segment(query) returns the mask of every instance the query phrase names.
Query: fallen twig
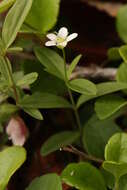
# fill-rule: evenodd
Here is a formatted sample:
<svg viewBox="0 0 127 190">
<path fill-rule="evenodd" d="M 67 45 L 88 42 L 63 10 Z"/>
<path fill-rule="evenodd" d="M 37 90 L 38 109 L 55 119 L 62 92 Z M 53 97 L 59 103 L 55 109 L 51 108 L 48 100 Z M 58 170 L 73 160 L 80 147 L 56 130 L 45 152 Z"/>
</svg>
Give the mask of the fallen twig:
<svg viewBox="0 0 127 190">
<path fill-rule="evenodd" d="M 63 147 L 62 150 L 65 151 L 73 153 L 80 156 L 86 160 L 89 160 L 102 164 L 104 160 L 97 158 L 93 156 L 92 156 L 80 151 L 76 148 L 71 145 L 67 146 L 69 147 Z"/>
</svg>

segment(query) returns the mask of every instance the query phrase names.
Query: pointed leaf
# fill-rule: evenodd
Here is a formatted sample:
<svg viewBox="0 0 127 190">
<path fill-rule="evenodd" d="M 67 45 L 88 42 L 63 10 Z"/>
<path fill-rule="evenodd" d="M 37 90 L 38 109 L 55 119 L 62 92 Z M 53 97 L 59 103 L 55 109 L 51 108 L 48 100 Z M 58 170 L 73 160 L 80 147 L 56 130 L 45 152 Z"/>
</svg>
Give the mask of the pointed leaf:
<svg viewBox="0 0 127 190">
<path fill-rule="evenodd" d="M 96 95 L 96 90 L 97 92 L 96 87 L 96 85 L 88 80 L 84 79 L 75 79 L 69 82 L 69 88 L 74 91 L 78 92 L 82 94 L 89 95 Z"/>
<path fill-rule="evenodd" d="M 46 156 L 51 153 L 55 151 L 60 149 L 61 148 L 71 144 L 77 140 L 79 138 L 80 134 L 79 132 L 63 131 L 65 132 L 61 132 L 54 135 L 49 138 L 42 146 L 41 150 L 41 154 L 44 156 Z"/>
<path fill-rule="evenodd" d="M 24 76 L 23 77 L 23 78 L 17 81 L 16 85 L 18 86 L 22 86 L 29 85 L 33 83 L 37 80 L 38 76 L 39 75 L 35 72 L 31 73 L 30 73 Z"/>
<path fill-rule="evenodd" d="M 95 95 L 91 95 L 85 96 L 87 95 L 81 95 L 78 100 L 77 105 L 77 107 L 79 107 L 84 103 L 88 101 L 97 97 L 98 97 L 108 94 L 122 90 L 127 89 L 127 85 L 126 83 L 118 82 L 103 82 L 105 83 L 101 83 L 97 85 L 96 86 L 97 90 L 97 94 Z"/>
<path fill-rule="evenodd" d="M 2 31 L 2 40 L 4 44 L 6 50 L 12 43 L 13 43 L 26 17 L 32 5 L 33 0 L 16 0 L 16 1 L 13 6 L 9 11 L 5 19 Z"/>
<path fill-rule="evenodd" d="M 70 78 L 72 73 L 76 66 L 79 62 L 80 58 L 81 60 L 82 55 L 78 55 L 72 62 L 69 66 L 69 67 L 67 71 L 68 80 Z"/>
<path fill-rule="evenodd" d="M 127 101 L 121 97 L 114 95 L 109 95 L 102 97 L 97 100 L 95 104 L 95 110 L 99 119 L 105 119 L 109 117 L 114 113 L 116 112 L 121 108 L 126 105 L 127 105 Z"/>
<path fill-rule="evenodd" d="M 72 108 L 71 104 L 66 100 L 63 98 L 59 96 L 53 95 L 55 94 L 43 93 L 34 93 L 33 95 L 29 96 L 28 95 L 24 96 L 24 97 L 20 102 L 21 107 L 28 108 Z"/>
<path fill-rule="evenodd" d="M 64 62 L 62 58 L 54 51 L 47 48 L 40 48 L 36 47 L 35 50 L 35 54 L 38 59 L 45 68 L 45 70 L 53 75 L 54 75 L 61 79 L 64 79 L 65 76 L 64 71 Z"/>
<path fill-rule="evenodd" d="M 27 108 L 23 108 L 24 111 L 28 114 L 34 118 L 39 120 L 43 120 L 43 117 L 41 113 L 38 109 Z"/>
<path fill-rule="evenodd" d="M 119 49 L 119 51 L 120 55 L 125 63 L 127 63 L 127 45 L 123 45 L 125 46 L 121 46 Z"/>
</svg>

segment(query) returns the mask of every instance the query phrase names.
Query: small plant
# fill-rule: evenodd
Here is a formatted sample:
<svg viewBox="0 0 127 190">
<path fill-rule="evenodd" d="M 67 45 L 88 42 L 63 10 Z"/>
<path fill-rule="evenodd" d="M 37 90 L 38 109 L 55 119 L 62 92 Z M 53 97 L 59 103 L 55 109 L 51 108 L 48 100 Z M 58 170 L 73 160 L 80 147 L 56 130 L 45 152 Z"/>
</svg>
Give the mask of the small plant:
<svg viewBox="0 0 127 190">
<path fill-rule="evenodd" d="M 22 147 L 30 136 L 30 132 L 21 115 L 21 112 L 27 116 L 28 115 L 37 120 L 44 120 L 45 116 L 43 118 L 42 110 L 47 109 L 68 109 L 73 115 L 73 128 L 63 129 L 50 137 L 42 145 L 40 152 L 43 157 L 47 156 L 55 151 L 61 151 L 61 154 L 68 152 L 76 155 L 77 162 L 69 163 L 63 170 L 60 175 L 53 173 L 45 174 L 34 179 L 25 190 L 62 190 L 62 182 L 73 188 L 81 190 L 104 190 L 108 189 L 119 190 L 125 190 L 127 186 L 127 134 L 116 124 L 115 119 L 126 111 L 120 109 L 127 105 L 126 95 L 127 91 L 127 46 L 125 45 L 109 49 L 108 53 L 108 57 L 111 61 L 116 60 L 124 60 L 118 69 L 115 81 L 102 82 L 96 84 L 87 79 L 79 77 L 73 78 L 72 76 L 82 56 L 78 55 L 69 64 L 66 48 L 69 42 L 81 35 L 73 32 L 71 35 L 66 27 L 60 28 L 58 32 L 50 33 L 50 31 L 56 23 L 60 4 L 60 0 L 4 0 L 0 2 L 0 13 L 8 12 L 1 17 L 2 25 L 0 40 L 0 116 L 1 132 L 2 136 L 0 146 L 1 146 L 0 159 L 0 190 L 5 190 L 11 177 L 19 167 L 23 164 L 26 159 L 26 150 Z M 117 30 L 126 44 L 127 38 L 127 27 L 123 26 L 123 20 L 126 16 L 127 8 L 126 6 L 120 10 L 117 19 Z M 8 140 L 12 141 L 13 146 L 8 146 Z M 87 116 L 87 109 L 90 109 L 90 115 Z M 21 60 L 15 59 L 18 55 Z M 45 78 L 46 83 L 45 87 L 43 81 Z M 49 41 L 45 41 L 47 36 Z M 93 101 L 92 107 L 90 99 Z M 7 127 L 3 131 L 3 126 Z M 55 46 L 50 49 L 49 46 Z M 25 38 L 24 34 L 29 37 Z"/>
</svg>

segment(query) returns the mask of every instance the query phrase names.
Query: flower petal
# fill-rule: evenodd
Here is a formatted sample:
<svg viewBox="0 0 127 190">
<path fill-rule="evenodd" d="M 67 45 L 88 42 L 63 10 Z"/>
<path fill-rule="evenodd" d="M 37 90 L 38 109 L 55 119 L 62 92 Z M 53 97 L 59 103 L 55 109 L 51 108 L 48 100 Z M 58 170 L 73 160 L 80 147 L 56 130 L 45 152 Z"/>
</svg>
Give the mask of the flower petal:
<svg viewBox="0 0 127 190">
<path fill-rule="evenodd" d="M 68 42 L 76 38 L 78 35 L 77 33 L 74 33 L 70 35 L 67 37 L 67 42 Z"/>
<path fill-rule="evenodd" d="M 51 40 L 55 41 L 57 37 L 55 34 L 51 33 L 49 34 L 47 34 L 47 38 Z"/>
<path fill-rule="evenodd" d="M 56 42 L 54 41 L 49 41 L 45 43 L 45 46 L 56 46 Z"/>
<path fill-rule="evenodd" d="M 68 34 L 68 29 L 65 27 L 63 27 L 59 30 L 58 35 L 58 36 L 62 38 L 66 38 Z"/>
</svg>

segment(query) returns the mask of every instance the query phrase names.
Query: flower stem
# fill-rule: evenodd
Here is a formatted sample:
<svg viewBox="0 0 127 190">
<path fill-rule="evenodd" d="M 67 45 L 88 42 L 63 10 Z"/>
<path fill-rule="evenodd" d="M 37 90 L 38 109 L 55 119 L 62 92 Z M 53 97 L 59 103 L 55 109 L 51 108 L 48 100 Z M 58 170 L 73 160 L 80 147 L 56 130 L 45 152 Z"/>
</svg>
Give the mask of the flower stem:
<svg viewBox="0 0 127 190">
<path fill-rule="evenodd" d="M 79 128 L 79 129 L 81 133 L 82 129 L 80 119 L 76 105 L 71 91 L 69 87 L 68 86 L 68 79 L 67 72 L 66 61 L 66 57 L 64 49 L 62 49 L 63 57 L 64 61 L 64 65 L 65 77 L 65 82 L 68 92 L 70 98 L 73 108 L 76 120 L 78 128 Z"/>
<path fill-rule="evenodd" d="M 118 180 L 116 180 L 114 188 L 114 190 L 119 190 L 119 185 Z"/>
</svg>

